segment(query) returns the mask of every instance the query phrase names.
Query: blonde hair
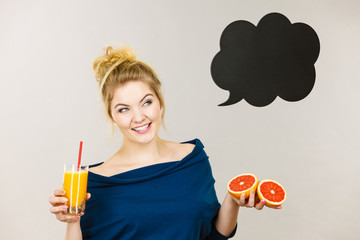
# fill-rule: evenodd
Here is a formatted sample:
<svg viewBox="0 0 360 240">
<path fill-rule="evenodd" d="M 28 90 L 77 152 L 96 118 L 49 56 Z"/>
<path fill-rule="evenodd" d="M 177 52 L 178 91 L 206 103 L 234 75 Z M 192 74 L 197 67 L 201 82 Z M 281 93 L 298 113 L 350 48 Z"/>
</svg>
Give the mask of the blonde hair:
<svg viewBox="0 0 360 240">
<path fill-rule="evenodd" d="M 159 101 L 162 112 L 161 116 L 162 124 L 165 127 L 164 121 L 165 107 L 163 96 L 160 91 L 161 83 L 155 71 L 147 64 L 141 61 L 137 60 L 131 48 L 127 47 L 117 49 L 113 49 L 110 45 L 105 50 L 105 54 L 95 59 L 93 63 L 93 68 L 97 82 L 99 83 L 99 88 L 109 119 L 113 120 L 111 112 L 111 102 L 113 98 L 115 88 L 129 81 L 133 81 L 133 80 L 145 82 L 155 94 Z"/>
</svg>

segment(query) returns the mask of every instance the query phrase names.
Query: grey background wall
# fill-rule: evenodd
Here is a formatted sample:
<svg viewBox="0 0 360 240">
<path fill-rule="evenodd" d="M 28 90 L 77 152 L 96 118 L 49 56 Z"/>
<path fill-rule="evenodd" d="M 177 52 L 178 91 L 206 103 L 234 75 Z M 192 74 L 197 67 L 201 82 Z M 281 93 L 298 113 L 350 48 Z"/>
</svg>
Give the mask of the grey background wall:
<svg viewBox="0 0 360 240">
<path fill-rule="evenodd" d="M 0 99 L 1 118 L 0 131 L 1 166 L 0 239 L 63 239 L 65 224 L 60 223 L 49 212 L 48 198 L 55 188 L 61 187 L 63 162 L 76 161 L 79 141 L 84 140 L 83 161 L 89 164 L 106 160 L 121 145 L 121 136 L 117 133 L 113 136 L 106 121 L 91 68 L 92 61 L 108 45 L 120 46 L 128 44 L 134 48 L 139 58 L 150 63 L 157 71 L 163 81 L 163 89 L 167 106 L 166 121 L 168 131 L 161 131 L 161 137 L 178 142 L 198 138 L 204 143 L 212 165 L 219 201 L 224 199 L 228 179 L 240 173 L 253 172 L 261 179 L 274 178 L 287 188 L 288 198 L 282 210 L 265 209 L 261 211 L 245 208 L 240 210 L 238 232 L 234 239 L 359 239 L 360 162 L 359 157 L 360 51 L 359 13 L 360 5 L 359 1 L 280 1 L 168 1 L 162 0 L 144 1 L 8 1 L 0 0 L 0 68 L 1 76 Z M 269 12 L 281 12 L 293 22 L 304 22 L 314 28 L 320 38 L 321 50 L 316 66 L 317 77 L 313 91 L 303 101 L 290 103 L 277 98 L 272 104 L 263 108 L 254 107 L 243 101 L 229 107 L 217 107 L 228 98 L 228 93 L 218 88 L 210 77 L 210 62 L 219 49 L 219 39 L 224 27 L 236 20 L 246 20 L 255 24 Z"/>
</svg>

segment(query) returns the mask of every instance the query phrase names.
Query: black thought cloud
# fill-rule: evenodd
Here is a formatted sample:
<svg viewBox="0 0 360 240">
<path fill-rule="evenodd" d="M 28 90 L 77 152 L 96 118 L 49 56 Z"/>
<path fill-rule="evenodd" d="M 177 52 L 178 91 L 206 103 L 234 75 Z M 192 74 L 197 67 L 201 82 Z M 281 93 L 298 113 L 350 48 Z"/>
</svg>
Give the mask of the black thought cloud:
<svg viewBox="0 0 360 240">
<path fill-rule="evenodd" d="M 234 104 L 244 99 L 251 105 L 260 107 L 265 106 L 273 102 L 277 96 L 287 101 L 298 101 L 303 99 L 312 91 L 315 81 L 315 69 L 314 65 L 318 57 L 320 49 L 320 44 L 319 39 L 316 33 L 309 25 L 302 23 L 291 23 L 284 15 L 277 13 L 271 13 L 264 16 L 259 22 L 257 26 L 247 21 L 241 20 L 233 22 L 226 27 L 221 35 L 220 44 L 220 50 L 213 59 L 211 65 L 211 75 L 216 85 L 222 89 L 230 91 L 230 95 L 227 101 L 218 106 L 224 106 Z"/>
</svg>

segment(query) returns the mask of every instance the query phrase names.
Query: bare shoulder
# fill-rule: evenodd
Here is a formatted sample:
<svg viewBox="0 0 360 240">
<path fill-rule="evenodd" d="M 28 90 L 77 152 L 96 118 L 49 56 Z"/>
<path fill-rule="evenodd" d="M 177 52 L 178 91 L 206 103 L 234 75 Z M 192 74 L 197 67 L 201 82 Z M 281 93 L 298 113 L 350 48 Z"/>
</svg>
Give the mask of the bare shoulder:
<svg viewBox="0 0 360 240">
<path fill-rule="evenodd" d="M 179 144 L 183 150 L 183 153 L 187 155 L 191 153 L 195 147 L 195 144 L 187 143 L 182 143 L 184 144 Z"/>
<path fill-rule="evenodd" d="M 101 166 L 105 163 L 103 163 L 99 165 L 94 167 L 89 168 L 89 172 L 92 172 L 98 174 L 100 173 L 102 168 L 104 168 Z"/>
<path fill-rule="evenodd" d="M 103 168 L 104 163 L 103 163 L 99 165 L 94 167 L 89 168 L 89 171 L 94 173 L 102 175 L 102 174 L 104 170 L 104 166 Z"/>
<path fill-rule="evenodd" d="M 105 161 L 105 162 L 97 166 L 89 168 L 89 171 L 96 174 L 104 176 L 109 176 L 113 175 L 117 173 L 119 173 L 115 171 L 119 171 L 119 167 L 115 168 L 109 161 Z"/>
<path fill-rule="evenodd" d="M 166 142 L 171 152 L 172 158 L 177 160 L 181 160 L 182 159 L 192 152 L 195 146 L 194 144 L 188 143 Z"/>
</svg>

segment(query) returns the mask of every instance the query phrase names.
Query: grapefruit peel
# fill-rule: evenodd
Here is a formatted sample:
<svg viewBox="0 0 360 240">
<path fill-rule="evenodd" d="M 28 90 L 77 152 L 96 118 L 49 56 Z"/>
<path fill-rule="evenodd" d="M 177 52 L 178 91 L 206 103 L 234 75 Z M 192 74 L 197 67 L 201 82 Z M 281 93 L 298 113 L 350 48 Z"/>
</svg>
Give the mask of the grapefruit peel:
<svg viewBox="0 0 360 240">
<path fill-rule="evenodd" d="M 287 196 L 285 188 L 279 183 L 277 181 L 270 179 L 264 179 L 259 182 L 257 189 L 257 194 L 260 200 L 265 200 L 265 205 L 269 207 L 276 207 L 282 205 L 285 201 Z M 278 201 L 272 201 L 268 198 L 272 198 Z M 267 193 L 264 191 L 268 191 Z"/>
<path fill-rule="evenodd" d="M 227 185 L 228 191 L 232 196 L 238 199 L 240 199 L 241 194 L 245 193 L 245 199 L 247 199 L 250 195 L 251 190 L 257 191 L 256 190 L 259 182 L 257 177 L 254 174 L 250 173 L 245 173 L 237 176 L 233 178 L 229 181 Z M 238 188 L 242 189 L 244 190 L 235 190 Z"/>
</svg>

